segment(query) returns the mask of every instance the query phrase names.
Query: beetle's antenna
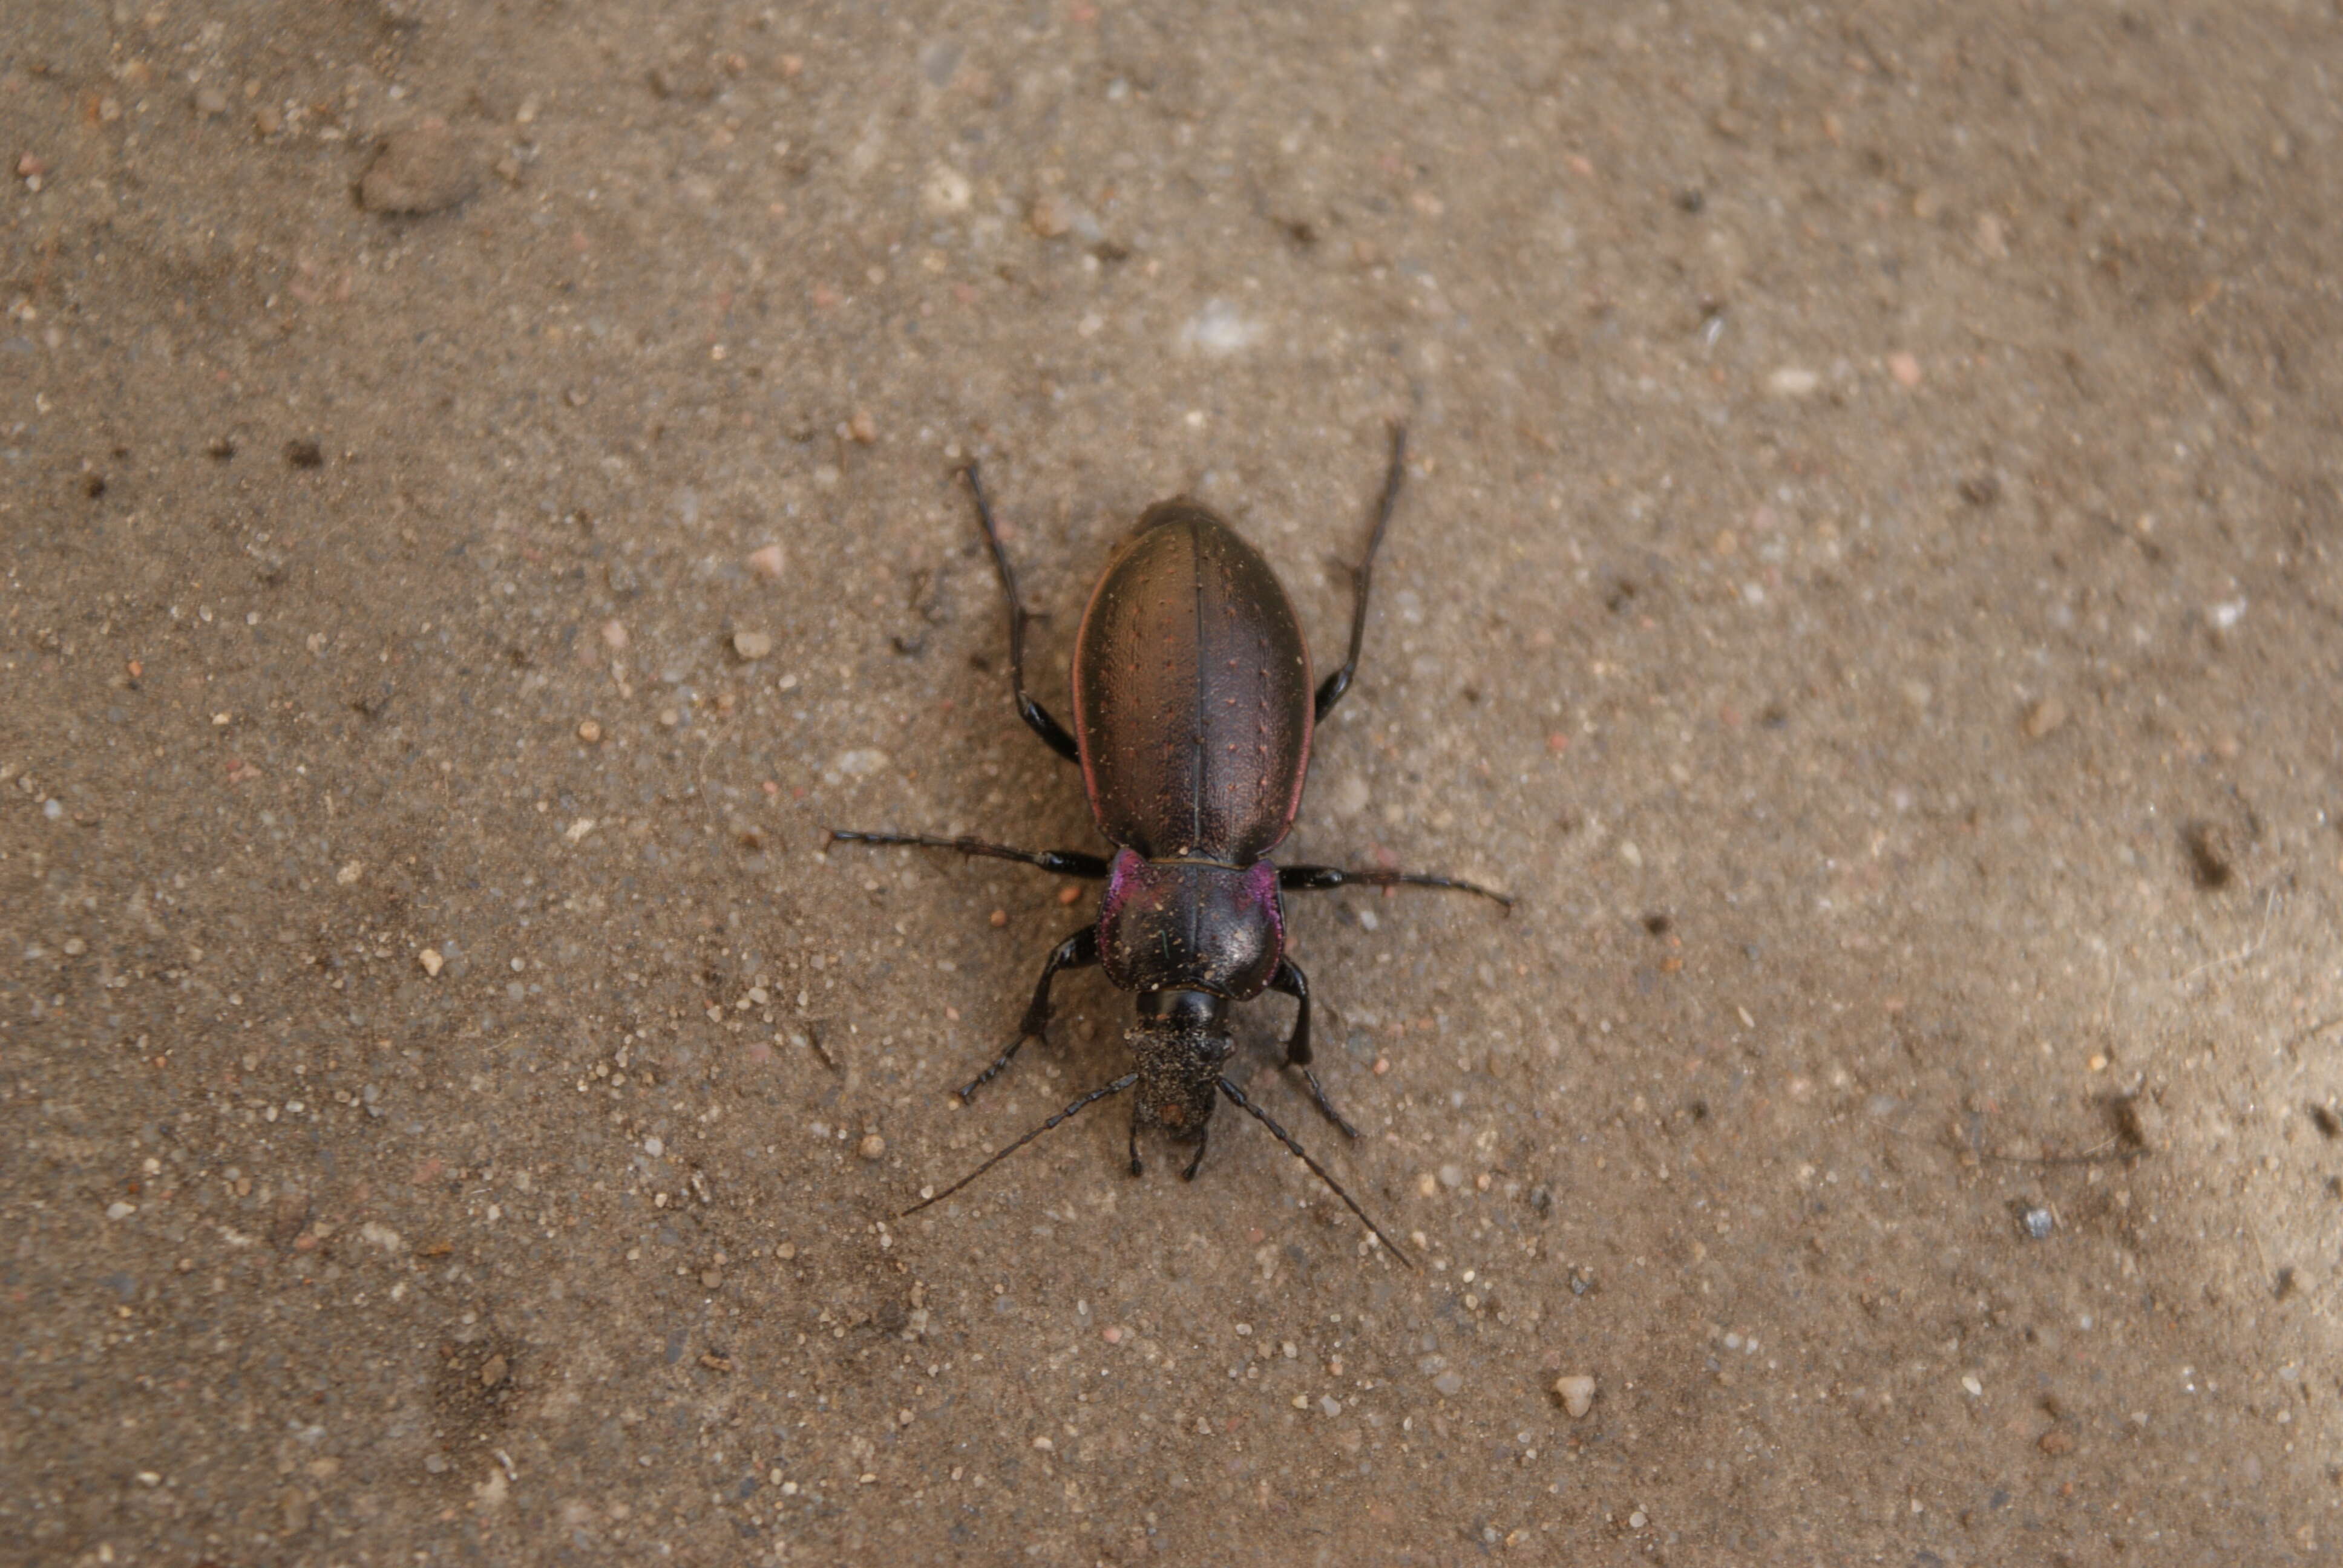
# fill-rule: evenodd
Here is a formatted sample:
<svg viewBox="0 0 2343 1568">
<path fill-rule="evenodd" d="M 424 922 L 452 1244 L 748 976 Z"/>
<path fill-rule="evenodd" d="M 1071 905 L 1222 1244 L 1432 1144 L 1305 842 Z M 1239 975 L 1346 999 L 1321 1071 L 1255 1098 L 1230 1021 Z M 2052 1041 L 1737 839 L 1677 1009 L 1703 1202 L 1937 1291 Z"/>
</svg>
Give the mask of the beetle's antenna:
<svg viewBox="0 0 2343 1568">
<path fill-rule="evenodd" d="M 899 1212 L 898 1220 L 928 1207 L 957 1192 L 1027 1144 L 1098 1101 L 1123 1092 L 1138 1081 L 1139 1074 L 1133 1071 L 1082 1096 L 989 1159 L 953 1185 Z"/>
<path fill-rule="evenodd" d="M 1219 1079 L 1219 1088 L 1230 1101 L 1259 1121 L 1292 1153 L 1314 1172 L 1389 1251 L 1412 1270 L 1415 1266 L 1408 1254 L 1394 1242 L 1327 1171 L 1284 1129 L 1252 1101 L 1225 1076 Z"/>
</svg>

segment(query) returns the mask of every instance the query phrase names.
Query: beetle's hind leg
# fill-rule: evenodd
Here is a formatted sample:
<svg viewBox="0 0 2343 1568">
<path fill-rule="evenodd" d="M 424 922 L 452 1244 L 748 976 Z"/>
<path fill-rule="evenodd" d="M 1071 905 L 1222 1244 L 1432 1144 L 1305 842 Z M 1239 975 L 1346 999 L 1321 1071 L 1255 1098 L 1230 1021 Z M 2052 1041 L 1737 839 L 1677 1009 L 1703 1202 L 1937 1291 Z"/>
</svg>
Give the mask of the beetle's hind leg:
<svg viewBox="0 0 2343 1568">
<path fill-rule="evenodd" d="M 1293 1031 L 1287 1043 L 1285 1066 L 1298 1069 L 1319 1111 L 1347 1137 L 1359 1138 L 1358 1130 L 1336 1110 L 1309 1065 L 1312 1060 L 1312 1000 L 1305 975 L 1288 959 L 1281 959 L 1269 988 L 1296 999 L 1299 1005 Z"/>
<path fill-rule="evenodd" d="M 960 470 L 971 492 L 984 535 L 1008 600 L 1011 614 L 1010 651 L 1012 683 L 1016 705 L 1021 719 L 1044 742 L 1068 760 L 1079 760 L 1079 746 L 1061 723 L 1027 692 L 1023 674 L 1024 633 L 1031 614 L 1023 608 L 1012 567 L 1001 541 L 980 480 L 979 466 L 972 460 Z"/>
<path fill-rule="evenodd" d="M 964 1104 L 970 1101 L 975 1091 L 1005 1070 L 1026 1041 L 1043 1035 L 1054 1011 L 1051 995 L 1053 980 L 1061 970 L 1096 966 L 1101 961 L 1096 927 L 1086 927 L 1065 940 L 1052 952 L 1044 968 L 1015 1039 L 987 1069 L 956 1092 Z"/>
<path fill-rule="evenodd" d="M 1345 662 L 1323 680 L 1315 694 L 1313 718 L 1322 723 L 1352 684 L 1362 652 L 1373 563 L 1387 530 L 1405 477 L 1405 426 L 1394 422 L 1391 427 L 1390 456 L 1383 486 L 1378 501 L 1375 524 L 1364 553 L 1352 572 L 1354 598 L 1353 612 Z"/>
</svg>

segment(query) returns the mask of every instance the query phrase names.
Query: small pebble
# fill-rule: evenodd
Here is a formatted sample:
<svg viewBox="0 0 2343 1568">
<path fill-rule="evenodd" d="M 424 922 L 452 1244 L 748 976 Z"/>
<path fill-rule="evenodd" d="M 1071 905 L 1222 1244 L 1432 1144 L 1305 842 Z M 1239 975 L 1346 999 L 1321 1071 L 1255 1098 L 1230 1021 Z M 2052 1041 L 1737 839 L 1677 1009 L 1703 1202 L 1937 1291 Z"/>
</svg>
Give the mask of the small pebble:
<svg viewBox="0 0 2343 1568">
<path fill-rule="evenodd" d="M 751 631 L 736 631 L 731 639 L 735 653 L 744 661 L 754 661 L 769 656 L 773 648 L 773 639 L 769 634 Z"/>
<path fill-rule="evenodd" d="M 441 972 L 445 961 L 440 952 L 434 948 L 427 948 L 420 950 L 417 955 L 418 962 L 427 976 L 435 978 Z"/>
<path fill-rule="evenodd" d="M 602 728 L 598 721 L 589 719 L 580 722 L 577 729 L 577 736 L 582 741 L 588 744 L 598 744 L 603 737 Z"/>
<path fill-rule="evenodd" d="M 495 1389 L 505 1380 L 508 1370 L 508 1362 L 505 1356 L 500 1353 L 491 1355 L 479 1370 L 479 1381 L 485 1389 Z"/>
<path fill-rule="evenodd" d="M 2025 1209 L 2021 1214 L 2021 1226 L 2028 1238 L 2036 1241 L 2047 1240 L 2054 1232 L 2056 1227 L 2055 1215 L 2047 1207 L 2033 1206 Z"/>
<path fill-rule="evenodd" d="M 1895 380 L 1906 387 L 1916 387 L 1922 381 L 1922 369 L 1916 357 L 1906 351 L 1890 354 L 1887 360 L 1888 368 Z"/>
<path fill-rule="evenodd" d="M 771 581 L 780 578 L 786 566 L 786 556 L 783 548 L 778 544 L 764 546 L 749 554 L 748 563 L 752 574 L 762 580 Z"/>
<path fill-rule="evenodd" d="M 1640 1529 L 1645 1527 L 1649 1522 L 1647 1514 L 1638 1508 L 1630 1514 L 1628 1523 L 1632 1528 Z"/>
<path fill-rule="evenodd" d="M 644 1138 L 642 1144 L 644 1152 L 655 1158 L 662 1156 L 664 1152 L 664 1143 L 662 1139 L 655 1135 Z"/>
<path fill-rule="evenodd" d="M 623 622 L 614 618 L 605 622 L 599 629 L 599 635 L 604 644 L 613 651 L 623 650 L 628 644 L 628 633 Z"/>
<path fill-rule="evenodd" d="M 478 189 L 478 173 L 470 146 L 442 122 L 428 121 L 387 136 L 359 185 L 360 203 L 367 210 L 387 215 L 421 216 L 444 211 L 468 199 Z"/>
<path fill-rule="evenodd" d="M 2052 695 L 2041 699 L 2027 709 L 2022 722 L 2023 732 L 2030 739 L 2039 739 L 2053 732 L 2065 723 L 2068 716 L 2068 709 L 2058 697 Z"/>
<path fill-rule="evenodd" d="M 1974 1373 L 1966 1373 L 1960 1378 L 1961 1387 L 1972 1397 L 1981 1397 L 1983 1392 L 1981 1382 Z"/>
<path fill-rule="evenodd" d="M 1563 1402 L 1566 1413 L 1574 1420 L 1583 1419 L 1590 1411 L 1595 1395 L 1597 1384 L 1594 1377 L 1587 1374 L 1568 1374 L 1558 1379 L 1554 1385 L 1554 1392 Z"/>
<path fill-rule="evenodd" d="M 1461 1392 L 1463 1381 L 1460 1373 L 1451 1371 L 1441 1373 L 1433 1379 L 1433 1388 L 1444 1397 L 1453 1397 Z"/>
<path fill-rule="evenodd" d="M 870 445 L 877 442 L 879 432 L 874 417 L 867 410 L 856 410 L 849 423 L 849 431 L 852 438 L 860 444 Z"/>
<path fill-rule="evenodd" d="M 864 1136 L 858 1144 L 858 1152 L 863 1160 L 874 1161 L 883 1157 L 887 1150 L 887 1144 L 884 1137 L 875 1131 Z"/>
<path fill-rule="evenodd" d="M 1767 378 L 1767 389 L 1778 397 L 1803 397 L 1811 395 L 1819 387 L 1820 378 L 1816 372 L 1800 367 L 1785 367 L 1775 370 Z"/>
<path fill-rule="evenodd" d="M 1035 233 L 1044 238 L 1056 238 L 1067 234 L 1072 226 L 1071 208 L 1062 199 L 1053 196 L 1045 196 L 1033 203 L 1029 212 L 1029 223 Z"/>
<path fill-rule="evenodd" d="M 970 203 L 974 188 L 966 176 L 948 166 L 939 165 L 931 172 L 922 189 L 922 197 L 930 211 L 942 216 L 965 211 Z"/>
<path fill-rule="evenodd" d="M 194 104 L 196 111 L 206 117 L 215 117 L 225 114 L 230 104 L 226 95 L 214 85 L 206 85 L 198 89 L 195 95 Z"/>
<path fill-rule="evenodd" d="M 723 1278 L 721 1268 L 711 1265 L 702 1270 L 699 1278 L 704 1289 L 713 1290 L 720 1287 Z"/>
<path fill-rule="evenodd" d="M 111 1221 L 119 1221 L 128 1217 L 136 1211 L 136 1205 L 120 1200 L 109 1204 L 106 1211 L 106 1218 Z"/>
</svg>

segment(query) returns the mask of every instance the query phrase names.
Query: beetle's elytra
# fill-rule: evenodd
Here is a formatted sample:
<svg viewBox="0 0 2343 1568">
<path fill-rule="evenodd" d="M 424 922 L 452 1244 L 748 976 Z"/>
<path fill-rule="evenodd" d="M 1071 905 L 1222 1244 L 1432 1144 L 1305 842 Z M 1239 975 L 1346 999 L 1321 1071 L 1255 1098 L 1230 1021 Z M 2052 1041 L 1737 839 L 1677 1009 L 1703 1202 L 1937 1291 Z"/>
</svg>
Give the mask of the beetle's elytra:
<svg viewBox="0 0 2343 1568">
<path fill-rule="evenodd" d="M 1095 918 L 1051 953 L 1014 1040 L 959 1094 L 967 1101 L 1050 1023 L 1053 979 L 1063 970 L 1101 965 L 1115 987 L 1134 993 L 1133 1070 L 1082 1096 L 910 1212 L 940 1200 L 1090 1104 L 1135 1088 L 1129 1167 L 1139 1175 L 1138 1131 L 1150 1126 L 1196 1150 L 1182 1173 L 1192 1180 L 1202 1163 L 1210 1118 L 1222 1097 L 1247 1111 L 1320 1177 L 1387 1248 L 1406 1256 L 1298 1141 L 1221 1072 L 1232 1051 L 1228 1006 L 1273 990 L 1296 998 L 1299 1010 L 1284 1054 L 1329 1121 L 1355 1139 L 1310 1068 L 1312 1009 L 1308 981 L 1287 952 L 1282 892 L 1351 886 L 1430 886 L 1472 892 L 1511 907 L 1506 895 L 1441 875 L 1272 864 L 1266 857 L 1287 834 L 1301 803 L 1315 728 L 1352 684 L 1363 639 L 1373 563 L 1397 502 L 1405 470 L 1405 430 L 1395 424 L 1373 530 L 1353 578 L 1354 601 L 1346 662 L 1313 689 L 1309 652 L 1291 601 L 1262 555 L 1208 508 L 1183 498 L 1151 506 L 1107 563 L 1077 629 L 1071 671 L 1075 724 L 1071 734 L 1027 691 L 1022 674 L 1026 612 L 974 463 L 963 469 L 1010 607 L 1011 680 L 1020 716 L 1056 751 L 1080 765 L 1093 819 L 1114 853 L 1023 850 L 972 839 L 834 830 L 832 839 L 927 847 L 1011 859 L 1106 883 Z"/>
</svg>

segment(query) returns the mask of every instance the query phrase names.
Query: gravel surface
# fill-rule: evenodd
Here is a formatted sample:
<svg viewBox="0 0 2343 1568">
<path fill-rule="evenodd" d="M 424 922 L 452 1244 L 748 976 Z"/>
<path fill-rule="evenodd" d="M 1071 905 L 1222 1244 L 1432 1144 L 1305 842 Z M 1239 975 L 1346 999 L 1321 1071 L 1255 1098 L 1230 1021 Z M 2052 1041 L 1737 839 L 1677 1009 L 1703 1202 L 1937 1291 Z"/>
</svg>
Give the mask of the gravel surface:
<svg viewBox="0 0 2343 1568">
<path fill-rule="evenodd" d="M 2337 823 L 2343 20 L 2322 5 L 1413 6 L 780 6 L 25 2 L 0 35 L 0 1561 L 28 1563 L 2326 1563 L 2343 1539 L 2335 1287 L 2343 1194 L 2343 839 Z M 1291 859 L 1448 872 L 1517 894 L 1516 910 L 1424 890 L 1297 894 L 1289 926 L 1318 1002 L 1318 1072 L 1364 1136 L 1346 1141 L 1276 1066 L 1289 1001 L 1242 1009 L 1234 1075 L 1417 1260 L 1404 1268 L 1252 1119 L 1229 1111 L 1192 1185 L 1161 1142 L 1129 1177 L 1120 1105 L 1093 1108 L 932 1208 L 901 1212 L 1124 1068 L 1129 1003 L 1093 971 L 1061 982 L 1059 1025 L 963 1109 L 950 1092 L 994 1056 L 1093 890 L 1025 866 L 826 841 L 830 826 L 1097 849 L 1077 777 L 1015 721 L 999 589 L 953 469 L 980 457 L 1030 605 L 1035 694 L 1062 713 L 1071 629 L 1105 554 L 1150 501 L 1196 495 L 1264 549 L 1331 668 L 1393 418 L 1413 440 L 1355 688 L 1321 734 Z"/>
</svg>

